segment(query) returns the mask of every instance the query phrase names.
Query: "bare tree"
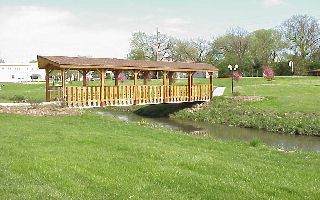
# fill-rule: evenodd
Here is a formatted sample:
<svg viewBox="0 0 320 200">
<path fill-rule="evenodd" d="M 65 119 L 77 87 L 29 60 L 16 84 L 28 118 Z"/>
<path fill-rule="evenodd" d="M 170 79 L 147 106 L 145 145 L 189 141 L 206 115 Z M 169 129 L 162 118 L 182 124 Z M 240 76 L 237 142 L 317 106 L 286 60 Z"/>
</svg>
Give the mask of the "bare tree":
<svg viewBox="0 0 320 200">
<path fill-rule="evenodd" d="M 143 32 L 135 32 L 137 33 L 133 33 L 130 43 L 131 50 L 129 54 L 129 58 L 139 60 L 137 59 L 154 60 L 163 60 L 166 58 L 171 56 L 171 52 L 172 44 L 171 40 L 167 35 L 158 33 L 154 35 L 154 34 L 149 35 Z"/>
<path fill-rule="evenodd" d="M 196 50 L 197 54 L 197 57 L 196 62 L 203 62 L 205 61 L 208 54 L 210 50 L 210 42 L 206 40 L 199 38 L 195 40 L 192 40 L 191 43 L 192 47 Z"/>
<path fill-rule="evenodd" d="M 286 39 L 288 43 L 290 48 L 294 53 L 294 54 L 302 59 L 305 59 L 316 51 L 318 50 L 320 42 L 320 29 L 318 21 L 313 17 L 306 15 L 294 15 L 289 19 L 283 22 L 281 28 L 283 35 Z"/>
<path fill-rule="evenodd" d="M 240 66 L 240 70 L 243 71 L 244 61 L 249 49 L 249 33 L 245 30 L 241 28 L 237 27 L 232 29 L 225 35 L 217 38 L 214 42 L 214 44 L 215 48 L 220 49 L 224 57 L 224 59 L 234 62 L 235 65 L 236 63 Z"/>
</svg>

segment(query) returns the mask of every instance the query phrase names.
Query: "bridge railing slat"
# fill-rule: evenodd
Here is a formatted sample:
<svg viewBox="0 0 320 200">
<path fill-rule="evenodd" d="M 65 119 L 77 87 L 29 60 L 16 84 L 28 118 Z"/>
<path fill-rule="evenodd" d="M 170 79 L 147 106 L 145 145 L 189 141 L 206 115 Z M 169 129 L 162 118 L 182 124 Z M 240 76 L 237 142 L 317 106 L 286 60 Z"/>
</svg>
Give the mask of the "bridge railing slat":
<svg viewBox="0 0 320 200">
<path fill-rule="evenodd" d="M 161 85 L 143 85 L 137 86 L 137 94 L 135 98 L 134 92 L 135 90 L 133 85 L 108 86 L 104 86 L 104 91 L 105 92 L 101 93 L 101 87 L 97 86 L 66 86 L 66 95 L 65 100 L 68 106 L 73 107 L 97 107 L 101 105 L 111 106 L 122 105 L 133 105 L 136 99 L 136 104 L 157 104 L 166 102 L 169 103 L 174 103 L 192 101 L 205 101 L 210 100 L 210 85 L 193 85 L 191 89 L 191 99 L 189 99 L 189 91 L 187 85 L 169 85 L 165 86 Z M 58 95 L 62 94 L 61 90 L 60 90 Z M 56 95 L 53 93 L 50 97 Z M 104 94 L 104 97 L 101 97 L 101 94 Z"/>
</svg>

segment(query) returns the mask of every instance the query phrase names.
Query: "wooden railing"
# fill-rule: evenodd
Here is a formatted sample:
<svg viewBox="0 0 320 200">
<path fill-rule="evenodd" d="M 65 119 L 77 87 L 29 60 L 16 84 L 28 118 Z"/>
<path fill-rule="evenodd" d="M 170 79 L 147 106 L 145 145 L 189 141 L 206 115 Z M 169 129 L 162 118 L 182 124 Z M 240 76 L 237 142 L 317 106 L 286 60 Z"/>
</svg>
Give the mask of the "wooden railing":
<svg viewBox="0 0 320 200">
<path fill-rule="evenodd" d="M 181 85 L 156 86 L 142 85 L 138 86 L 128 85 L 123 85 L 119 86 L 106 86 L 102 88 L 98 86 L 66 86 L 65 96 L 65 100 L 68 106 L 73 107 L 98 107 L 103 106 L 126 105 L 148 104 L 171 103 L 181 102 L 198 101 L 206 101 L 210 100 L 211 96 L 210 85 L 193 85 L 189 93 L 189 86 Z M 59 89 L 59 95 L 62 97 L 63 92 Z M 105 94 L 102 97 L 101 94 Z"/>
<path fill-rule="evenodd" d="M 194 101 L 206 101 L 210 100 L 211 96 L 210 92 L 211 88 L 210 85 L 204 84 L 202 85 L 193 85 L 192 88 L 192 95 L 191 100 Z"/>
<path fill-rule="evenodd" d="M 50 101 L 61 101 L 63 99 L 63 95 L 62 92 L 63 94 L 62 86 L 50 86 L 48 90 L 49 97 Z"/>
<path fill-rule="evenodd" d="M 137 86 L 137 93 L 136 100 L 136 104 L 156 104 L 163 103 L 164 101 L 164 86 L 154 86 L 145 85 L 141 86 Z"/>
<path fill-rule="evenodd" d="M 102 100 L 103 103 L 104 101 L 104 104 L 108 106 L 108 105 L 112 106 L 113 105 L 133 105 L 134 103 L 134 86 L 130 85 L 123 85 L 119 86 L 106 86 L 104 87 L 105 93 L 104 91 L 105 96 Z"/>
<path fill-rule="evenodd" d="M 184 86 L 170 85 L 166 87 L 166 102 L 170 103 L 179 102 L 185 102 L 189 101 L 188 86 Z"/>
<path fill-rule="evenodd" d="M 66 86 L 66 95 L 65 99 L 68 106 L 77 107 L 97 107 L 101 105 L 100 93 L 101 88 L 98 86 Z"/>
</svg>

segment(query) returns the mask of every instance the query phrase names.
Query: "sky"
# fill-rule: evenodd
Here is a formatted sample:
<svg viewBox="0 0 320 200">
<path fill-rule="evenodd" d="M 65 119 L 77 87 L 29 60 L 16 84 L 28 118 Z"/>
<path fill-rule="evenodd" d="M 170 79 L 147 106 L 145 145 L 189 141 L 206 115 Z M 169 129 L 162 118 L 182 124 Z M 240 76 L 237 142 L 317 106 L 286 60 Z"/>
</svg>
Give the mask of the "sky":
<svg viewBox="0 0 320 200">
<path fill-rule="evenodd" d="M 210 40 L 224 34 L 233 27 L 240 27 L 250 32 L 262 28 L 267 29 L 277 27 L 285 20 L 296 14 L 307 14 L 320 20 L 320 0 L 243 0 L 239 1 L 229 0 L 122 0 L 20 0 L 0 0 L 0 57 L 8 63 L 19 63 L 28 62 L 36 59 L 36 55 L 49 55 L 82 56 L 120 58 L 125 58 L 130 48 L 130 38 L 133 32 L 143 31 L 149 34 L 156 33 L 157 27 L 161 33 L 184 39 L 192 39 L 201 38 Z"/>
</svg>

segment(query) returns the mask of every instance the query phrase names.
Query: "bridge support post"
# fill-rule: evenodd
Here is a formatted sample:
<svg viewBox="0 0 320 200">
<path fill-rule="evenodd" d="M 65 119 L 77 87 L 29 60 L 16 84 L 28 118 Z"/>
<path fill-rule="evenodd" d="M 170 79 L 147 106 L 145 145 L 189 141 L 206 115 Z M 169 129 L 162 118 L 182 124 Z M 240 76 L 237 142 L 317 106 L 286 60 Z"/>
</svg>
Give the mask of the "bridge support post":
<svg viewBox="0 0 320 200">
<path fill-rule="evenodd" d="M 188 72 L 188 100 L 191 101 L 193 100 L 192 92 L 193 78 L 193 72 Z"/>
<path fill-rule="evenodd" d="M 88 84 L 87 76 L 88 70 L 84 69 L 83 68 L 82 72 L 79 73 L 81 73 L 83 78 L 82 83 L 83 81 L 82 85 L 84 86 L 87 86 Z"/>
<path fill-rule="evenodd" d="M 143 74 L 143 85 L 147 85 L 147 81 L 149 77 L 150 72 L 148 71 L 144 71 Z"/>
<path fill-rule="evenodd" d="M 116 70 L 112 73 L 114 73 L 115 82 L 115 86 L 118 86 L 119 84 L 119 79 L 120 71 L 118 70 Z"/>
<path fill-rule="evenodd" d="M 46 101 L 49 102 L 50 100 L 50 93 L 49 89 L 50 85 L 49 84 L 50 71 L 47 67 L 45 70 L 46 74 L 45 78 L 46 86 L 45 90 L 46 92 Z"/>
<path fill-rule="evenodd" d="M 134 103 L 132 104 L 137 105 L 138 103 L 138 71 L 135 70 L 134 73 Z"/>
<path fill-rule="evenodd" d="M 105 75 L 106 71 L 105 69 L 101 69 L 100 72 L 100 98 L 101 104 L 100 102 L 101 107 L 104 107 L 105 105 Z"/>
<path fill-rule="evenodd" d="M 212 99 L 213 95 L 213 73 L 211 72 L 209 72 L 209 76 L 210 80 L 209 78 L 210 90 L 210 101 Z"/>
<path fill-rule="evenodd" d="M 66 79 L 65 76 L 65 69 L 61 69 L 61 73 L 62 85 L 62 97 L 65 101 L 66 97 L 66 92 L 65 79 Z"/>
<path fill-rule="evenodd" d="M 167 95 L 168 88 L 167 85 L 167 79 L 168 73 L 165 71 L 163 71 L 163 88 L 164 86 L 163 93 L 164 93 L 163 96 L 163 102 L 166 103 L 167 101 L 168 96 Z"/>
</svg>

